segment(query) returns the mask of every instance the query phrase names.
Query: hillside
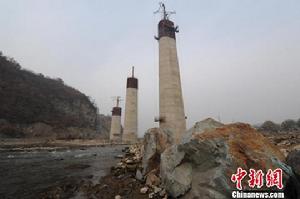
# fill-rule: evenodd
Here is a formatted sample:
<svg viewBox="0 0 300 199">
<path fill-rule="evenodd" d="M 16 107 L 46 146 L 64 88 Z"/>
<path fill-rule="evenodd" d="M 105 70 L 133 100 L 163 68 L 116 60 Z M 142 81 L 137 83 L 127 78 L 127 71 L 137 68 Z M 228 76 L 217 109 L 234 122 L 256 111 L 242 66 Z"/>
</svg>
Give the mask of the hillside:
<svg viewBox="0 0 300 199">
<path fill-rule="evenodd" d="M 65 85 L 61 79 L 54 79 L 46 77 L 42 74 L 36 74 L 21 67 L 18 63 L 11 58 L 4 56 L 0 52 L 0 137 L 64 137 L 86 137 L 86 134 L 95 134 L 97 125 L 97 108 L 90 100 L 87 96 L 72 87 Z"/>
</svg>

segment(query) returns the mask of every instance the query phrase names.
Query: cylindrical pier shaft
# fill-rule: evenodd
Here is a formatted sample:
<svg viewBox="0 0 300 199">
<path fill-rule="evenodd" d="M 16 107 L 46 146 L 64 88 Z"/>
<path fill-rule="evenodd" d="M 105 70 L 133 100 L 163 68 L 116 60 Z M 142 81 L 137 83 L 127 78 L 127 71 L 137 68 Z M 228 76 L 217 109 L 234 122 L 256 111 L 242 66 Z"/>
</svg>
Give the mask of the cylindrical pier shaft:
<svg viewBox="0 0 300 199">
<path fill-rule="evenodd" d="M 184 108 L 181 85 L 180 75 L 180 71 L 178 61 L 176 45 L 176 38 L 175 33 L 177 32 L 177 28 L 174 27 L 174 23 L 167 19 L 162 19 L 159 23 L 158 27 L 159 31 L 158 30 L 159 52 L 159 113 L 160 127 L 168 129 L 172 131 L 174 135 L 174 139 L 177 144 L 186 130 L 186 124 Z"/>
<path fill-rule="evenodd" d="M 137 142 L 138 122 L 138 79 L 134 77 L 134 68 L 132 71 L 132 77 L 127 78 L 126 94 L 125 111 L 124 126 L 124 130 L 122 140 L 125 143 L 135 143 Z"/>
<path fill-rule="evenodd" d="M 121 140 L 121 108 L 119 107 L 113 107 L 112 114 L 111 126 L 110 133 L 110 141 L 113 142 L 120 142 Z"/>
</svg>

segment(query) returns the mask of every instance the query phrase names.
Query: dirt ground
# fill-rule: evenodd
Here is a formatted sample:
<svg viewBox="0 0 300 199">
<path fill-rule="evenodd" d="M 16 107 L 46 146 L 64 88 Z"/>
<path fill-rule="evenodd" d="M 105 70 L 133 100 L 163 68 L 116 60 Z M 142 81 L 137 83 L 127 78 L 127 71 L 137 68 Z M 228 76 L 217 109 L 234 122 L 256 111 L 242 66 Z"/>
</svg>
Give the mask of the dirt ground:
<svg viewBox="0 0 300 199">
<path fill-rule="evenodd" d="M 284 154 L 286 157 L 291 151 L 296 150 L 300 150 L 300 131 L 295 131 L 297 132 L 278 132 L 280 133 L 272 132 L 262 132 L 264 136 L 268 138 L 271 142 L 280 148 L 280 149 Z"/>
<path fill-rule="evenodd" d="M 103 178 L 102 178 L 99 184 L 89 187 L 85 190 L 84 189 L 85 194 L 86 192 L 87 198 L 91 198 L 95 197 L 101 199 L 111 199 L 115 198 L 116 195 L 120 195 L 123 199 L 148 199 L 148 194 L 142 194 L 141 195 L 140 190 L 144 185 L 140 182 L 130 175 L 126 175 L 121 178 L 116 177 L 111 175 L 109 175 Z"/>
</svg>

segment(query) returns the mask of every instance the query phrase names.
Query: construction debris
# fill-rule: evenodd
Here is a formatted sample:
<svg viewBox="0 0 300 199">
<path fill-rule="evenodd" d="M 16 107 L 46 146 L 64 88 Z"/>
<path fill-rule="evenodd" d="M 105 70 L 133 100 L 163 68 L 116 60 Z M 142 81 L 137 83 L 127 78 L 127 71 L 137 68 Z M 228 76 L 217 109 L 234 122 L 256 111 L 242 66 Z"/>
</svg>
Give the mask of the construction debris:
<svg viewBox="0 0 300 199">
<path fill-rule="evenodd" d="M 142 154 L 144 146 L 141 144 L 138 144 L 127 147 L 123 150 L 124 154 L 123 158 L 120 161 L 116 166 L 111 168 L 112 175 L 119 179 L 129 179 L 135 180 L 140 182 L 142 186 L 139 191 L 144 197 L 158 199 L 163 198 L 167 198 L 167 194 L 165 189 L 161 186 L 161 180 L 159 176 L 159 168 L 154 169 L 150 171 L 143 175 L 141 171 L 143 170 L 142 164 L 142 160 L 143 154 Z M 160 139 L 163 140 L 165 139 Z"/>
</svg>

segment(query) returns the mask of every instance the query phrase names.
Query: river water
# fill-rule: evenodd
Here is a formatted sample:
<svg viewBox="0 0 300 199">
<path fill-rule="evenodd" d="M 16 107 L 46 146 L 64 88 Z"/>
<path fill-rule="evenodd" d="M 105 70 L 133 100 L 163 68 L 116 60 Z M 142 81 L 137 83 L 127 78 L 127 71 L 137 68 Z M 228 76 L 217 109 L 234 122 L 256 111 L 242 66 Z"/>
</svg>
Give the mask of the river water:
<svg viewBox="0 0 300 199">
<path fill-rule="evenodd" d="M 88 179 L 96 183 L 98 182 L 100 178 L 108 173 L 111 166 L 115 165 L 118 161 L 114 156 L 121 154 L 124 146 L 107 146 L 103 147 L 95 147 L 76 149 L 59 149 L 51 148 L 47 149 L 23 150 L 8 150 L 0 149 L 0 198 L 20 198 L 24 199 L 29 198 L 38 198 L 39 194 L 45 191 L 50 187 L 63 184 L 72 181 L 77 181 L 83 179 Z"/>
</svg>

